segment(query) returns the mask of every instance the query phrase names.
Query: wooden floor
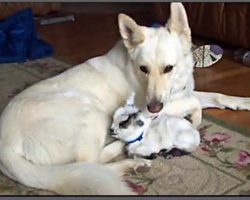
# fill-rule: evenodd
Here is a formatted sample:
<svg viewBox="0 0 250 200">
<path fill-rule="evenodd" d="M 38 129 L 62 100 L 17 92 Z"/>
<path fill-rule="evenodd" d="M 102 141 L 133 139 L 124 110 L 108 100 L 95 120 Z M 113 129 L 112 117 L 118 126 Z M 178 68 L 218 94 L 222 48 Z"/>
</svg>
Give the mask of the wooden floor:
<svg viewBox="0 0 250 200">
<path fill-rule="evenodd" d="M 119 35 L 117 27 L 117 14 L 78 14 L 74 17 L 76 18 L 75 22 L 69 22 L 43 26 L 37 26 L 38 33 L 47 41 L 54 46 L 56 55 L 63 57 L 76 63 L 80 63 L 91 57 L 100 55 L 108 51 L 115 43 L 119 39 Z M 207 69 L 195 69 L 196 89 L 199 90 L 219 92 L 231 95 L 246 96 L 250 96 L 250 68 L 235 62 L 231 57 L 231 53 L 227 52 L 219 63 Z M 209 109 L 204 112 L 211 114 L 236 125 L 239 125 L 250 129 L 250 111 L 239 111 L 223 110 Z M 151 25 L 153 17 L 148 13 L 128 13 L 136 19 L 139 24 L 146 25 Z"/>
<path fill-rule="evenodd" d="M 218 92 L 226 94 L 246 97 L 250 97 L 250 68 L 234 61 L 232 58 L 225 55 L 218 63 L 206 69 L 196 69 L 195 72 L 196 89 L 198 90 L 214 92 Z M 250 130 L 250 111 L 232 111 L 227 109 L 225 110 L 211 109 L 207 109 L 205 112 L 219 117 L 220 118 L 234 124 L 246 127 Z"/>
<path fill-rule="evenodd" d="M 75 21 L 42 26 L 37 26 L 37 30 L 41 37 L 48 42 L 53 45 L 56 54 L 75 62 L 80 63 L 91 57 L 97 56 L 102 54 L 110 50 L 119 39 L 119 36 L 117 20 L 118 13 L 103 14 L 99 14 L 91 13 L 86 14 L 76 13 L 75 16 Z M 148 25 L 152 24 L 152 17 L 146 12 L 139 13 L 127 13 L 142 24 L 144 25 Z"/>
</svg>

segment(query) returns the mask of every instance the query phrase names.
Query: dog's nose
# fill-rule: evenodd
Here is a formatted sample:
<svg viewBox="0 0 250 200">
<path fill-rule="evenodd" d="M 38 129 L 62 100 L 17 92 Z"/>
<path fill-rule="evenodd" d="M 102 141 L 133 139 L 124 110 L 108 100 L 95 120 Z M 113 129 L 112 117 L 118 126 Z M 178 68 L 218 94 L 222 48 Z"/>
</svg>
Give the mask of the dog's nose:
<svg viewBox="0 0 250 200">
<path fill-rule="evenodd" d="M 163 103 L 158 101 L 159 100 L 155 100 L 155 99 L 151 101 L 147 106 L 148 111 L 152 113 L 157 113 L 162 110 L 163 106 Z"/>
</svg>

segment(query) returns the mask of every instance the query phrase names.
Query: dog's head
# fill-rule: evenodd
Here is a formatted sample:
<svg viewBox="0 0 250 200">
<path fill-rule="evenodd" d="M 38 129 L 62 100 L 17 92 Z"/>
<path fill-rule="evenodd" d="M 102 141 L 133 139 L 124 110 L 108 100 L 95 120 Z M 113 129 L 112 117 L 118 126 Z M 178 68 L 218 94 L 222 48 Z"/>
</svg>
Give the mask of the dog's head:
<svg viewBox="0 0 250 200">
<path fill-rule="evenodd" d="M 125 14 L 120 14 L 118 20 L 119 27 L 123 42 L 128 51 L 130 57 L 134 67 L 134 74 L 145 90 L 146 97 L 145 102 L 149 112 L 154 113 L 161 111 L 164 105 L 169 100 L 170 94 L 182 89 L 186 86 L 188 78 L 192 75 L 193 67 L 191 48 L 191 32 L 188 23 L 186 12 L 182 4 L 180 3 L 171 3 L 171 15 L 165 27 L 155 28 L 151 28 L 137 25 L 135 21 Z"/>
</svg>

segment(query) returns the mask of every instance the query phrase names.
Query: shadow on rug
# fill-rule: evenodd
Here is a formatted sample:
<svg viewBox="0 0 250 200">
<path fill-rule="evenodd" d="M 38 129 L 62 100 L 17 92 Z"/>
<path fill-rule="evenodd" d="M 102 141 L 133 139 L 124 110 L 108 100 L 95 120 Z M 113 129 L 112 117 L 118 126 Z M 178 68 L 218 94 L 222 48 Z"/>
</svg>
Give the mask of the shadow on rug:
<svg viewBox="0 0 250 200">
<path fill-rule="evenodd" d="M 134 172 L 126 176 L 127 183 L 139 194 L 150 195 L 250 195 L 250 132 L 241 128 L 235 127 L 212 117 L 212 116 L 205 115 L 200 130 L 202 143 L 198 149 L 193 154 L 180 157 L 176 157 L 168 160 L 161 158 L 154 159 L 152 168 L 146 172 Z M 25 63 L 0 64 L 0 86 L 2 89 L 0 103 L 0 113 L 10 100 L 10 99 L 23 90 L 34 83 L 62 72 L 71 67 L 72 65 L 60 60 L 51 57 L 34 61 L 30 61 Z M 46 191 L 28 188 L 17 183 L 9 179 L 0 173 L 0 195 L 52 195 L 53 193 Z"/>
</svg>

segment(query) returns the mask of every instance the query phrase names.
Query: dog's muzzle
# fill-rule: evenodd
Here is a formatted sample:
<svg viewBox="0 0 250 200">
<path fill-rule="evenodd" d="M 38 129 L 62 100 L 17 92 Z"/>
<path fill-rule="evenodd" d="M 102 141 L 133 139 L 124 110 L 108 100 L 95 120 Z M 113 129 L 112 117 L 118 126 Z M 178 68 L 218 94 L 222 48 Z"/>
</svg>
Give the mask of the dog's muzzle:
<svg viewBox="0 0 250 200">
<path fill-rule="evenodd" d="M 163 107 L 163 103 L 155 99 L 153 99 L 147 106 L 148 111 L 152 113 L 157 113 L 161 111 Z"/>
</svg>

